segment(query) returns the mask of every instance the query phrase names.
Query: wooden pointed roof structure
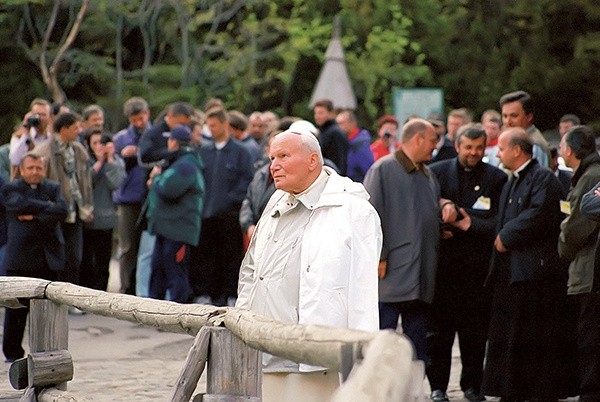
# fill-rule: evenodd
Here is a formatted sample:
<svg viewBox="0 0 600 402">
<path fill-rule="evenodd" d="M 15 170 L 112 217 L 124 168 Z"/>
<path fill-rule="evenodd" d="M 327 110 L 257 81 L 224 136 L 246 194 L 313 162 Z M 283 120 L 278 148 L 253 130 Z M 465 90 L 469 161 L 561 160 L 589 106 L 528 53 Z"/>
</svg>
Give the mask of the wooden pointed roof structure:
<svg viewBox="0 0 600 402">
<path fill-rule="evenodd" d="M 356 109 L 356 100 L 348 74 L 346 67 L 344 52 L 341 42 L 341 24 L 339 16 L 334 17 L 334 27 L 332 37 L 325 54 L 325 61 L 310 100 L 309 105 L 311 109 L 318 100 L 325 99 L 331 100 L 335 108 L 352 110 Z"/>
</svg>

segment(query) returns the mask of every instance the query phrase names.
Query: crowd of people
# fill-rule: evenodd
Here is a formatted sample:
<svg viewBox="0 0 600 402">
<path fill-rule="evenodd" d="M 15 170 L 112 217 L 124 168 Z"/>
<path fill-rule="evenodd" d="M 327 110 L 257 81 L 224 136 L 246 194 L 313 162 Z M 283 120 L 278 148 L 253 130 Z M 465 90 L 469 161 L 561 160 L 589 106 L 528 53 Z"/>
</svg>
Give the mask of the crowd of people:
<svg viewBox="0 0 600 402">
<path fill-rule="evenodd" d="M 333 326 L 373 331 L 400 328 L 414 346 L 416 358 L 425 362 L 433 402 L 446 402 L 454 338 L 458 336 L 462 366 L 460 385 L 468 401 L 485 401 L 485 395 L 501 397 L 503 401 L 554 401 L 579 394 L 582 401 L 600 401 L 600 282 L 598 236 L 600 229 L 600 161 L 593 132 L 570 113 L 560 120 L 560 145 L 553 148 L 534 125 L 533 99 L 524 90 L 502 95 L 498 110 L 486 110 L 477 124 L 467 108 L 453 109 L 449 114 L 413 115 L 401 124 L 393 114 L 379 117 L 375 136 L 362 127 L 352 110 L 336 110 L 330 100 L 318 100 L 313 107 L 314 122 L 257 111 L 249 115 L 226 109 L 220 99 L 209 99 L 201 110 L 185 102 L 170 103 L 153 122 L 147 101 L 137 96 L 126 101 L 122 110 L 130 125 L 115 134 L 106 131 L 102 107 L 91 105 L 78 114 L 66 107 L 35 98 L 9 143 L 0 148 L 0 171 L 3 217 L 0 232 L 2 274 L 64 281 L 106 291 L 115 235 L 121 293 L 181 302 L 244 307 L 281 322 Z M 339 386 L 337 373 L 264 355 L 263 400 L 293 400 L 322 400 Z M 8 362 L 25 356 L 22 343 L 27 309 L 6 311 L 2 349 Z"/>
</svg>

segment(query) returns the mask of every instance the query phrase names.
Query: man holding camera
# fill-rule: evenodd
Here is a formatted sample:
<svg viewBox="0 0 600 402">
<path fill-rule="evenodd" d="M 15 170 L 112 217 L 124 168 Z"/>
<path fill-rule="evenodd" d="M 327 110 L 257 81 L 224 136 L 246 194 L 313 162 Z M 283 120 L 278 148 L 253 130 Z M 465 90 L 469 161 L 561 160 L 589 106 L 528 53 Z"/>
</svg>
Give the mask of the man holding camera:
<svg viewBox="0 0 600 402">
<path fill-rule="evenodd" d="M 379 118 L 377 122 L 379 138 L 372 143 L 370 147 L 374 157 L 375 162 L 382 157 L 396 151 L 400 145 L 397 141 L 397 131 L 399 127 L 399 123 L 395 116 L 391 115 L 384 115 Z"/>
<path fill-rule="evenodd" d="M 85 147 L 77 141 L 81 129 L 79 116 L 68 112 L 59 114 L 54 122 L 54 129 L 55 135 L 48 141 L 36 146 L 35 152 L 45 158 L 47 178 L 58 182 L 61 186 L 62 194 L 67 203 L 68 209 L 68 216 L 61 224 L 65 247 L 65 269 L 59 280 L 72 283 L 79 284 L 79 271 L 82 259 L 83 239 L 83 222 L 91 222 L 93 218 L 93 197 L 91 169 L 88 163 L 89 157 Z"/>
<path fill-rule="evenodd" d="M 30 110 L 25 116 L 22 125 L 13 133 L 10 144 L 9 158 L 11 165 L 11 179 L 19 177 L 19 167 L 25 154 L 30 151 L 37 145 L 45 142 L 50 138 L 51 130 L 50 122 L 51 116 L 51 106 L 49 102 L 40 98 L 36 98 L 31 102 Z"/>
</svg>

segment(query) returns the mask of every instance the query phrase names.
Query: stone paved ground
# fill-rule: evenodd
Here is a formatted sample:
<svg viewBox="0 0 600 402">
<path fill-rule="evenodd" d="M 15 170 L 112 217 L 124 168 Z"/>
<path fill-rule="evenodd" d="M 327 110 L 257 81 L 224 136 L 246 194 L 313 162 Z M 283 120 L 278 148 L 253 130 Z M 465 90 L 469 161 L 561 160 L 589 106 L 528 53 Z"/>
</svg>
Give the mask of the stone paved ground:
<svg viewBox="0 0 600 402">
<path fill-rule="evenodd" d="M 74 361 L 74 379 L 68 383 L 68 389 L 93 401 L 169 401 L 176 380 L 185 360 L 186 355 L 194 340 L 190 335 L 160 332 L 155 329 L 110 318 L 91 315 L 77 316 L 69 315 L 69 349 Z M 0 390 L 11 390 L 7 374 L 9 365 L 3 362 L 0 368 Z M 201 379 L 197 392 L 204 391 L 205 380 Z"/>
</svg>

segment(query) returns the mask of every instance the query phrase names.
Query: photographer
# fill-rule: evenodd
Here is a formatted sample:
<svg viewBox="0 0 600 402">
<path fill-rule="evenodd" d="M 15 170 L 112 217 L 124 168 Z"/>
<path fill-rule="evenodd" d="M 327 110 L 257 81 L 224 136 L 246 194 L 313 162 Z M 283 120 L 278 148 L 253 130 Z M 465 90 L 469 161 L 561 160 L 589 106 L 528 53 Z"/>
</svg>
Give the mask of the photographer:
<svg viewBox="0 0 600 402">
<path fill-rule="evenodd" d="M 397 132 L 399 125 L 398 120 L 392 115 L 384 115 L 377 120 L 379 139 L 373 142 L 370 147 L 374 157 L 375 161 L 384 156 L 396 151 L 396 150 L 400 144 L 397 141 Z"/>
<path fill-rule="evenodd" d="M 116 225 L 117 219 L 116 207 L 112 199 L 112 194 L 126 177 L 125 162 L 116 154 L 114 145 L 109 136 L 102 133 L 101 128 L 92 128 L 86 139 L 86 144 L 90 157 L 89 164 L 91 168 L 95 220 L 84 224 L 83 237 L 83 252 L 81 270 L 81 285 L 98 290 L 106 291 L 109 277 L 109 265 L 112 253 L 112 240 L 113 230 Z"/>
<path fill-rule="evenodd" d="M 50 116 L 51 106 L 49 102 L 40 98 L 36 98 L 31 102 L 30 110 L 24 117 L 22 125 L 13 133 L 10 144 L 9 158 L 11 165 L 11 179 L 19 177 L 19 168 L 24 155 L 31 150 L 37 145 L 47 141 L 50 137 L 51 132 L 50 123 Z"/>
</svg>

